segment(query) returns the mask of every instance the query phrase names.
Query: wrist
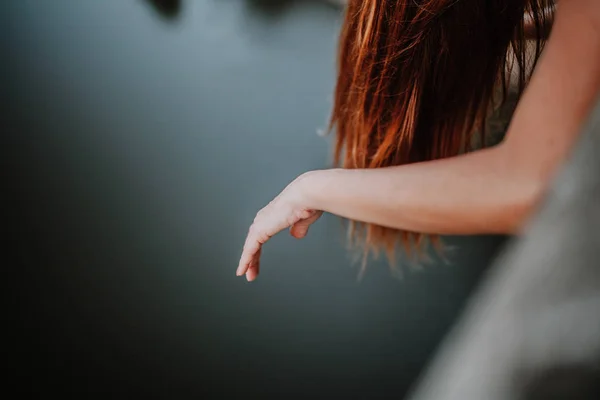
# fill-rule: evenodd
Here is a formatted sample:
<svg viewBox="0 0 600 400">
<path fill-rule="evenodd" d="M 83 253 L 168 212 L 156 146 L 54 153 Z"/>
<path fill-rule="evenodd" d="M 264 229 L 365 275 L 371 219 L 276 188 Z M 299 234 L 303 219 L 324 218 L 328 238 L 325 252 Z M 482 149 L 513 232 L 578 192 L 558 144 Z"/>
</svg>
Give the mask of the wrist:
<svg viewBox="0 0 600 400">
<path fill-rule="evenodd" d="M 326 211 L 326 200 L 331 197 L 329 194 L 331 189 L 334 187 L 333 182 L 334 176 L 339 173 L 339 169 L 327 169 L 323 170 L 315 170 L 307 172 L 301 175 L 296 179 L 296 183 L 303 207 L 313 210 Z"/>
</svg>

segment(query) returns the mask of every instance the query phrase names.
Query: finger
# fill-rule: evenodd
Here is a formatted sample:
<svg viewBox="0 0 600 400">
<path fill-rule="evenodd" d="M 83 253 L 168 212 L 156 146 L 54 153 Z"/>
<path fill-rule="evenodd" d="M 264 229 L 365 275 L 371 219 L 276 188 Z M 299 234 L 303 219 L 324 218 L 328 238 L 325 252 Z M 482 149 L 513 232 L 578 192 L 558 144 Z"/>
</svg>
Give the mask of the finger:
<svg viewBox="0 0 600 400">
<path fill-rule="evenodd" d="M 300 221 L 293 225 L 290 229 L 290 234 L 294 237 L 298 239 L 302 239 L 306 236 L 311 225 L 320 217 L 322 213 L 317 212 L 310 217 L 306 219 Z"/>
<path fill-rule="evenodd" d="M 250 228 L 242 253 L 236 274 L 237 276 L 241 276 L 245 274 L 250 266 L 255 263 L 255 259 L 259 258 L 262 246 L 270 237 L 270 235 L 263 234 L 263 228 L 259 228 L 257 224 L 253 224 Z"/>
<path fill-rule="evenodd" d="M 245 274 L 247 270 L 250 266 L 255 258 L 256 255 L 260 250 L 262 243 L 257 239 L 255 239 L 254 234 L 250 233 L 246 241 L 238 267 L 236 274 L 237 276 L 241 276 Z"/>
<path fill-rule="evenodd" d="M 244 248 L 236 274 L 240 276 L 246 273 L 255 255 L 261 248 L 263 244 L 280 231 L 289 227 L 292 222 L 288 222 L 285 218 L 268 218 L 273 212 L 276 217 L 282 214 L 275 206 L 273 201 L 268 207 L 260 211 L 258 215 L 262 222 L 259 223 L 255 222 L 251 227 L 245 243 Z M 285 215 L 288 213 L 282 213 Z"/>
<path fill-rule="evenodd" d="M 290 233 L 293 237 L 297 239 L 301 239 L 305 237 L 307 235 L 310 225 L 308 224 L 302 223 L 298 223 L 293 225 L 290 229 Z"/>
<path fill-rule="evenodd" d="M 262 249 L 263 248 L 259 249 L 249 267 L 247 271 L 246 272 L 246 279 L 250 282 L 254 281 L 257 277 L 260 271 L 260 260 Z"/>
<path fill-rule="evenodd" d="M 258 274 L 258 267 L 255 265 L 251 265 L 247 271 L 245 275 L 248 282 L 251 282 L 255 280 Z"/>
</svg>

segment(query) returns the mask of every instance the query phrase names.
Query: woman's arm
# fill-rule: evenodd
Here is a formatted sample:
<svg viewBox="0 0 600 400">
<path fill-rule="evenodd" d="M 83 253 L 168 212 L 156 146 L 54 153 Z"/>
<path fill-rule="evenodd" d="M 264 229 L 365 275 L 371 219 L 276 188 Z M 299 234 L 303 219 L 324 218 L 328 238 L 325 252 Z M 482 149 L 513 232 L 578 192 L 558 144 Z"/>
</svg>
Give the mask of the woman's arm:
<svg viewBox="0 0 600 400">
<path fill-rule="evenodd" d="M 312 172 L 298 181 L 303 188 L 309 207 L 330 212 L 351 219 L 419 232 L 447 234 L 504 233 L 515 232 L 545 189 L 547 183 L 566 156 L 600 90 L 600 2 L 596 0 L 563 0 L 557 12 L 555 25 L 546 49 L 516 110 L 504 142 L 495 147 L 452 158 L 409 165 L 368 170 L 333 170 Z"/>
<path fill-rule="evenodd" d="M 515 112 L 504 141 L 495 147 L 447 159 L 402 166 L 363 170 L 335 170 L 315 171 L 302 175 L 258 213 L 249 231 L 237 271 L 251 282 L 258 275 L 262 245 L 272 236 L 289 226 L 294 237 L 303 238 L 311 225 L 325 211 L 354 220 L 417 232 L 447 234 L 509 233 L 517 231 L 544 191 L 549 181 L 568 153 L 600 90 L 600 2 L 596 0 L 561 0 L 547 47 Z"/>
<path fill-rule="evenodd" d="M 374 169 L 338 169 L 309 172 L 298 179 L 299 191 L 305 195 L 304 202 L 308 208 L 326 211 L 342 217 L 389 227 L 425 233 L 451 234 L 499 233 L 512 232 L 527 213 L 531 202 L 540 190 L 540 182 L 528 180 L 514 173 L 505 151 L 499 146 L 452 158 L 403 166 Z"/>
</svg>

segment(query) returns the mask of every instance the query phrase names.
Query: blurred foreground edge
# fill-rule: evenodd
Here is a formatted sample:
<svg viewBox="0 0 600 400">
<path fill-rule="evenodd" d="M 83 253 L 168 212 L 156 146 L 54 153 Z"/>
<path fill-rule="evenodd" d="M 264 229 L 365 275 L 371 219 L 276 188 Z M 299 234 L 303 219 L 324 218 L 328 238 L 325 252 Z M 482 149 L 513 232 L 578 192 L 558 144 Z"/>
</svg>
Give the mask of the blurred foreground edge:
<svg viewBox="0 0 600 400">
<path fill-rule="evenodd" d="M 569 160 L 558 175 L 544 202 L 522 236 L 513 240 L 497 260 L 457 326 L 450 335 L 409 399 L 416 400 L 600 399 L 600 232 L 600 100 L 596 106 Z"/>
<path fill-rule="evenodd" d="M 181 11 L 182 5 L 180 0 L 146 0 L 149 4 L 153 6 L 156 11 L 165 19 L 174 19 L 178 17 Z"/>
</svg>

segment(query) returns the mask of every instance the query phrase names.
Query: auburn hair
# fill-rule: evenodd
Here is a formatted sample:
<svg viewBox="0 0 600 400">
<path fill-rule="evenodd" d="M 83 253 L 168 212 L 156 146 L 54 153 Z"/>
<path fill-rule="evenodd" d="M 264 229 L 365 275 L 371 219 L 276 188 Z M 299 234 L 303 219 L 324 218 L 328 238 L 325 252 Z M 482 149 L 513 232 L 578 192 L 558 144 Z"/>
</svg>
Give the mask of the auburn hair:
<svg viewBox="0 0 600 400">
<path fill-rule="evenodd" d="M 347 6 L 339 42 L 338 73 L 329 131 L 335 131 L 334 162 L 338 168 L 379 168 L 451 157 L 472 149 L 472 138 L 476 134 L 484 141 L 486 120 L 491 111 L 506 101 L 509 82 L 509 70 L 517 71 L 518 94 L 522 93 L 545 42 L 544 30 L 554 9 L 553 0 L 350 0 Z M 372 251 L 377 255 L 382 248 L 392 259 L 397 243 L 402 243 L 408 252 L 422 248 L 424 235 L 350 220 L 350 239 L 362 245 L 365 256 Z M 536 27 L 533 57 L 527 50 L 525 35 L 525 19 Z M 433 243 L 438 243 L 437 236 L 429 236 Z"/>
</svg>

